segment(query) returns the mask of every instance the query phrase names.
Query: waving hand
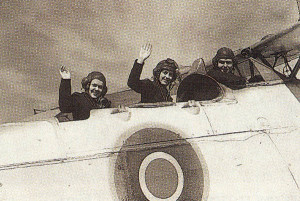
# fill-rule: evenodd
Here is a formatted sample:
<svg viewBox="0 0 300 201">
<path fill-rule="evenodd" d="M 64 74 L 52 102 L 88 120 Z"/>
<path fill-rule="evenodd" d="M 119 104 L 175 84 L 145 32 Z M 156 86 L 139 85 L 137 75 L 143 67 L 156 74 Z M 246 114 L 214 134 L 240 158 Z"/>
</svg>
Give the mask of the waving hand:
<svg viewBox="0 0 300 201">
<path fill-rule="evenodd" d="M 62 78 L 63 79 L 71 79 L 71 75 L 69 70 L 67 70 L 65 66 L 61 66 L 60 70 L 59 71 Z"/>
<path fill-rule="evenodd" d="M 146 44 L 141 47 L 141 49 L 139 55 L 138 60 L 137 62 L 141 64 L 150 56 L 152 49 L 152 45 L 149 43 Z"/>
</svg>

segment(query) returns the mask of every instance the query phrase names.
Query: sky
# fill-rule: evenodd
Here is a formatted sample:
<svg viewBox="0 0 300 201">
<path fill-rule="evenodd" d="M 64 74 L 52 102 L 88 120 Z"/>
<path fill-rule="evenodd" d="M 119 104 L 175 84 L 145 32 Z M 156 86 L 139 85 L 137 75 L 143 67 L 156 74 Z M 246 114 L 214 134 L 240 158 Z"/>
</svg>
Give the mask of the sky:
<svg viewBox="0 0 300 201">
<path fill-rule="evenodd" d="M 72 82 L 72 92 L 81 91 L 80 83 L 82 78 L 92 71 L 101 71 L 107 77 L 108 94 L 125 88 L 129 73 L 142 45 L 148 41 L 153 45 L 152 53 L 145 64 L 142 77 L 150 77 L 153 69 L 158 62 L 169 57 L 175 60 L 178 64 L 186 66 L 191 65 L 199 56 L 209 61 L 219 48 L 225 46 L 235 49 L 246 47 L 258 41 L 264 36 L 271 33 L 276 33 L 293 25 L 299 19 L 296 0 L 173 0 L 43 0 L 0 0 L 0 86 L 1 100 L 0 109 L 0 123 L 17 122 L 33 114 L 33 109 L 49 109 L 58 106 L 58 92 L 60 80 L 59 67 L 64 64 L 71 72 Z"/>
</svg>

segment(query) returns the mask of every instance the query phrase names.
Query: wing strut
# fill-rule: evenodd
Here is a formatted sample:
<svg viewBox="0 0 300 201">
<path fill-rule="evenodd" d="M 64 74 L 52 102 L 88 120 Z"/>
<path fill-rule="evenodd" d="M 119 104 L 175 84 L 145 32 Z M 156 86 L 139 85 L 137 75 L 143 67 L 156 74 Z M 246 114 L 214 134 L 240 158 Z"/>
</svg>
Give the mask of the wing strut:
<svg viewBox="0 0 300 201">
<path fill-rule="evenodd" d="M 295 78 L 300 68 L 300 56 L 296 64 L 295 65 L 295 66 L 290 76 L 291 78 Z"/>
<path fill-rule="evenodd" d="M 256 55 L 266 66 L 267 64 L 267 66 L 272 68 L 272 66 L 264 57 L 261 53 L 257 53 Z"/>
<path fill-rule="evenodd" d="M 291 75 L 292 69 L 289 64 L 289 63 L 287 59 L 286 53 L 283 55 L 282 56 L 284 60 L 285 65 L 283 69 L 283 74 L 284 74 L 288 75 L 290 71 L 290 75 Z"/>
</svg>

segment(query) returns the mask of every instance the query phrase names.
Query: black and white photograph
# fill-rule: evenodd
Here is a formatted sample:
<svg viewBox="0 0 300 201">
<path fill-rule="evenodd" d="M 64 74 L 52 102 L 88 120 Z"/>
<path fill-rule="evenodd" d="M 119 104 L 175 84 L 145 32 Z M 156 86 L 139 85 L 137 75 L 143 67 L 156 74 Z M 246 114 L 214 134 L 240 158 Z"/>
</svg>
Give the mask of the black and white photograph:
<svg viewBox="0 0 300 201">
<path fill-rule="evenodd" d="M 300 0 L 45 0 L 0 0 L 0 90 L 1 94 L 0 117 L 0 201 L 209 201 L 295 201 L 300 199 Z"/>
</svg>

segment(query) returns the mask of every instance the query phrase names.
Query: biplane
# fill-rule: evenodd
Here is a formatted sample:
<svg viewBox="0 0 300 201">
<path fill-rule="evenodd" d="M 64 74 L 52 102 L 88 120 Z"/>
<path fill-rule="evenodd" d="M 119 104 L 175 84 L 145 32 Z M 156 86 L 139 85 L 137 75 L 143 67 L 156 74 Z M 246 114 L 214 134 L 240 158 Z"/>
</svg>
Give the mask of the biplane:
<svg viewBox="0 0 300 201">
<path fill-rule="evenodd" d="M 300 124 L 300 81 L 297 77 L 300 67 L 300 21 L 290 28 L 273 35 L 269 35 L 253 45 L 234 51 L 238 59 L 237 74 L 248 79 L 245 89 L 232 90 L 217 82 L 205 73 L 213 66 L 208 62 L 204 63 L 203 59 L 198 59 L 185 71 L 180 82 L 174 89 L 174 102 L 144 104 L 138 103 L 139 96 L 129 89 L 113 94 L 109 98 L 127 106 L 125 110 L 117 108 L 93 110 L 88 120 L 68 121 L 53 117 L 45 120 L 4 124 L 0 126 L 0 200 L 140 200 L 182 200 L 186 201 L 211 200 L 300 200 Z"/>
</svg>

